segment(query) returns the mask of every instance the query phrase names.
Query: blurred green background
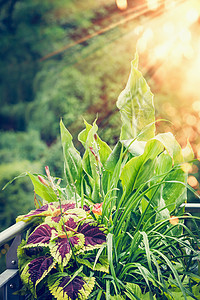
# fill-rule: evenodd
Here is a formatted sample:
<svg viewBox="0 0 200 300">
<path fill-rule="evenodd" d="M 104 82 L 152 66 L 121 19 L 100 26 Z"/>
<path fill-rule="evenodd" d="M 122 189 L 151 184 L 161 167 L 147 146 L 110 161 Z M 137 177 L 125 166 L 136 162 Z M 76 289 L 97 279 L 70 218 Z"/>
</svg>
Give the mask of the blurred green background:
<svg viewBox="0 0 200 300">
<path fill-rule="evenodd" d="M 2 191 L 3 186 L 14 177 L 26 171 L 44 174 L 44 166 L 48 165 L 53 176 L 62 177 L 63 171 L 62 152 L 59 135 L 59 123 L 60 117 L 73 136 L 75 145 L 81 153 L 82 149 L 77 139 L 77 135 L 83 128 L 83 118 L 92 123 L 96 117 L 100 136 L 112 147 L 118 138 L 121 124 L 115 105 L 118 96 L 125 86 L 130 70 L 130 63 L 137 49 L 140 58 L 139 67 L 155 95 L 156 119 L 168 119 L 171 122 L 158 122 L 157 131 L 172 131 L 182 146 L 185 147 L 189 138 L 196 158 L 200 158 L 200 98 L 199 94 L 200 78 L 200 5 L 198 0 L 186 1 L 156 0 L 101 0 L 97 1 L 89 0 L 84 1 L 78 0 L 0 0 L 0 152 L 0 231 L 15 223 L 16 216 L 27 212 L 33 208 L 33 187 L 28 178 L 23 177 L 15 181 Z M 199 193 L 199 161 L 197 160 L 192 167 L 186 165 L 190 173 L 188 183 Z M 0 248 L 0 259 L 4 260 L 8 245 Z M 199 202 L 198 198 L 189 193 L 189 202 Z"/>
</svg>

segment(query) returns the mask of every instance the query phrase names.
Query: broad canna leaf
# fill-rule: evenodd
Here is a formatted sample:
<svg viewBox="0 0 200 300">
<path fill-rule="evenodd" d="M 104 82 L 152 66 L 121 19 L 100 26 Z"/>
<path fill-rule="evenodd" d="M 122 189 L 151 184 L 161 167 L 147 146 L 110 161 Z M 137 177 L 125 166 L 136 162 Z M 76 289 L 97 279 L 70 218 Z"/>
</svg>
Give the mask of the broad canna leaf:
<svg viewBox="0 0 200 300">
<path fill-rule="evenodd" d="M 29 176 L 34 186 L 34 190 L 36 194 L 40 196 L 41 198 L 47 202 L 54 202 L 58 201 L 57 196 L 55 192 L 51 186 L 48 186 L 42 183 L 38 178 L 39 177 L 32 174 L 28 173 Z"/>
<path fill-rule="evenodd" d="M 63 148 L 64 160 L 65 172 L 67 183 L 67 188 L 68 196 L 69 198 L 73 196 L 75 192 L 75 187 L 77 192 L 80 196 L 81 190 L 81 186 L 82 166 L 81 157 L 79 153 L 74 146 L 72 141 L 72 137 L 71 135 L 65 127 L 62 121 L 62 119 L 60 122 L 61 140 Z"/>
<path fill-rule="evenodd" d="M 122 171 L 121 176 L 122 184 L 125 191 L 126 189 L 127 194 L 133 190 L 152 177 L 154 170 L 155 159 L 159 153 L 160 154 L 164 149 L 162 143 L 156 140 L 153 139 L 148 141 L 145 147 L 144 153 L 140 156 L 134 157 L 125 165 Z"/>
<path fill-rule="evenodd" d="M 160 210 L 162 207 L 167 206 L 167 209 L 163 210 L 157 214 L 157 219 L 162 219 L 169 218 L 169 212 L 173 211 L 174 209 L 178 207 L 187 200 L 186 187 L 185 185 L 187 180 L 187 174 L 183 171 L 181 167 L 173 167 L 173 160 L 171 156 L 167 153 L 162 153 L 157 159 L 157 165 L 156 163 L 155 173 L 158 177 L 150 183 L 152 184 L 163 181 L 168 181 L 163 184 L 158 188 L 156 188 L 156 193 L 154 196 L 154 200 L 152 203 L 157 210 Z M 155 188 L 147 194 L 150 199 L 155 192 Z"/>
<path fill-rule="evenodd" d="M 90 250 L 101 247 L 102 244 L 106 242 L 106 230 L 104 226 L 103 225 L 99 225 L 96 223 L 95 223 L 90 222 L 86 223 L 79 225 L 78 230 L 78 232 L 84 235 L 85 241 L 84 246 L 85 250 Z"/>
<path fill-rule="evenodd" d="M 86 129 L 85 129 L 80 133 L 78 138 L 85 148 L 85 151 L 82 162 L 83 162 L 83 168 L 87 176 L 88 181 L 91 188 L 92 193 L 91 197 L 93 201 L 97 203 L 99 199 L 102 195 L 100 193 L 100 169 L 102 170 L 104 164 L 109 156 L 111 152 L 111 150 L 107 144 L 100 139 L 96 133 L 97 133 L 98 128 L 95 121 L 93 124 L 93 126 L 89 125 L 85 120 Z"/>
<path fill-rule="evenodd" d="M 54 275 L 53 277 L 49 277 L 48 284 L 50 290 L 52 294 L 56 299 L 73 300 L 79 299 L 86 300 L 90 294 L 94 286 L 95 282 L 95 278 L 93 277 L 89 277 L 75 276 L 73 279 L 72 276 L 65 276 L 61 277 L 56 280 Z"/>
<path fill-rule="evenodd" d="M 82 162 L 84 171 L 87 175 L 89 184 L 91 188 L 92 192 L 92 198 L 94 201 L 99 197 L 100 189 L 100 180 L 99 173 L 97 169 L 97 165 L 99 162 L 97 162 L 96 158 L 93 153 L 98 151 L 96 142 L 94 138 L 98 129 L 98 128 L 95 121 L 93 124 L 93 126 L 89 124 L 84 120 L 86 128 L 80 133 L 78 137 L 79 141 L 84 145 L 85 151 Z M 92 148 L 93 154 L 91 151 Z M 98 157 L 98 153 L 96 153 L 97 155 Z M 100 161 L 100 157 L 99 160 Z"/>
<path fill-rule="evenodd" d="M 54 262 L 53 257 L 47 255 L 39 257 L 38 257 L 29 262 L 24 269 L 21 275 L 21 278 L 25 284 L 26 285 L 28 285 L 29 289 L 32 291 L 33 295 L 36 295 L 36 287 L 39 282 L 46 276 L 47 276 L 54 266 L 55 266 L 56 262 Z"/>
<path fill-rule="evenodd" d="M 128 150 L 134 157 L 137 156 L 142 155 L 144 152 L 146 144 L 147 143 L 143 141 L 139 141 L 136 139 L 129 140 L 131 139 L 127 140 L 122 140 L 121 142 Z"/>
<path fill-rule="evenodd" d="M 118 142 L 115 146 L 113 150 L 110 154 L 105 164 L 105 169 L 108 171 L 113 173 L 118 161 L 119 161 L 120 156 L 122 151 L 122 145 L 120 141 L 118 141 Z"/>
<path fill-rule="evenodd" d="M 183 158 L 184 162 L 189 162 L 193 160 L 194 158 L 194 153 L 191 145 L 189 141 L 190 140 L 187 140 L 187 144 L 185 148 L 182 149 Z"/>
<path fill-rule="evenodd" d="M 96 124 L 96 122 L 94 122 L 93 126 L 86 122 L 88 121 L 84 120 L 85 126 L 86 128 L 80 132 L 78 136 L 78 140 L 81 142 L 85 149 L 89 146 L 87 145 L 88 141 L 88 136 L 92 128 L 93 128 L 92 134 L 94 135 L 90 137 L 93 139 L 91 140 L 93 140 L 95 132 L 96 133 L 98 129 L 98 128 Z"/>
<path fill-rule="evenodd" d="M 162 195 L 162 196 L 165 201 L 166 205 L 172 204 L 170 206 L 170 211 L 177 207 L 178 208 L 183 203 L 187 201 L 187 190 L 186 185 L 187 179 L 187 175 L 180 167 L 172 172 L 166 177 L 166 181 L 171 181 L 173 182 L 168 182 L 164 184 Z"/>
<path fill-rule="evenodd" d="M 121 110 L 120 111 L 122 122 L 121 134 L 120 139 L 125 140 L 138 138 L 138 140 L 147 141 L 155 135 L 155 123 L 154 110 L 153 95 L 151 92 L 149 87 L 141 73 L 138 69 L 138 58 L 137 54 L 135 58 L 132 62 L 131 67 L 131 72 L 126 86 L 119 96 L 117 103 L 117 107 Z"/>
<path fill-rule="evenodd" d="M 161 142 L 168 153 L 171 157 L 173 161 L 173 164 L 179 164 L 183 162 L 183 157 L 182 150 L 180 146 L 176 140 L 172 133 L 168 132 L 169 133 L 162 133 L 155 136 L 154 139 L 155 139 Z"/>
</svg>

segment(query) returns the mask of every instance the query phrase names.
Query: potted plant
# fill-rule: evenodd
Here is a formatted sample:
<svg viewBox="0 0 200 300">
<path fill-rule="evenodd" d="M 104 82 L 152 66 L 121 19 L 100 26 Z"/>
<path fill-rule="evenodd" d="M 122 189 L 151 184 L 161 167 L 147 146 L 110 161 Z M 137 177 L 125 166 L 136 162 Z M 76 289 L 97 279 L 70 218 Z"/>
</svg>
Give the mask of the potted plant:
<svg viewBox="0 0 200 300">
<path fill-rule="evenodd" d="M 46 166 L 46 176 L 27 173 L 34 184 L 34 193 L 42 198 L 42 203 L 35 197 L 36 209 L 23 216 L 18 216 L 17 221 L 26 221 L 34 218 L 35 222 L 18 248 L 19 268 L 21 278 L 24 285 L 22 290 L 33 299 L 64 299 L 68 300 L 85 299 L 143 299 L 199 299 L 200 279 L 199 274 L 193 270 L 198 258 L 198 238 L 184 225 L 184 218 L 193 218 L 185 215 L 183 205 L 187 198 L 187 175 L 183 164 L 192 159 L 192 152 L 189 146 L 183 151 L 172 133 L 155 134 L 155 122 L 153 96 L 148 85 L 138 69 L 138 56 L 133 61 L 128 83 L 116 102 L 121 115 L 122 124 L 120 138 L 113 150 L 97 135 L 98 128 L 95 121 L 92 126 L 85 121 L 85 128 L 77 137 L 86 150 L 82 158 L 74 146 L 71 135 L 65 127 L 62 121 L 60 122 L 61 138 L 63 148 L 66 186 L 61 185 L 61 179 L 52 177 L 49 168 Z"/>
</svg>

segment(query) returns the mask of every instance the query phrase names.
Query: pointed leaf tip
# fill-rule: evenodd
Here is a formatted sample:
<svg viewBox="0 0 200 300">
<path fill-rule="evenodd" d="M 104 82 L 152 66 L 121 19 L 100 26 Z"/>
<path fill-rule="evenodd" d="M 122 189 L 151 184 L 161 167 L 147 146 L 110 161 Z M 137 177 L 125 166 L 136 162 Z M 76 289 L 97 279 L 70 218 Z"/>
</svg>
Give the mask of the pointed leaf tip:
<svg viewBox="0 0 200 300">
<path fill-rule="evenodd" d="M 131 64 L 131 72 L 126 86 L 119 96 L 116 104 L 120 111 L 121 116 L 122 124 L 120 139 L 121 140 L 133 139 L 137 138 L 138 140 L 147 141 L 155 136 L 155 112 L 154 107 L 153 96 L 147 83 L 142 74 L 138 69 L 138 55 L 136 54 L 134 59 Z"/>
</svg>

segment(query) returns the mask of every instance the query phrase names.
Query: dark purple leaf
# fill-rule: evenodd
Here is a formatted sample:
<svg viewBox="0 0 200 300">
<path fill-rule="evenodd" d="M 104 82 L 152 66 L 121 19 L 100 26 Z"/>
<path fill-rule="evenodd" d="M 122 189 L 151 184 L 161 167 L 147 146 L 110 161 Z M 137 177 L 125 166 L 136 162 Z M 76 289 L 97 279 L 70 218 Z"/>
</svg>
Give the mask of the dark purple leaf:
<svg viewBox="0 0 200 300">
<path fill-rule="evenodd" d="M 28 266 L 29 267 L 28 271 L 30 275 L 30 279 L 32 282 L 35 287 L 36 282 L 38 282 L 43 278 L 45 271 L 46 273 L 46 274 L 52 269 L 53 265 L 53 257 L 50 256 L 50 257 L 43 256 L 41 257 L 36 258 L 29 263 Z"/>
<path fill-rule="evenodd" d="M 65 212 L 70 209 L 74 209 L 75 207 L 75 203 L 69 203 L 61 205 L 62 211 Z"/>
<path fill-rule="evenodd" d="M 95 278 L 93 277 L 89 277 L 91 278 L 78 276 L 74 277 L 71 281 L 71 276 L 63 276 L 56 280 L 56 278 L 53 274 L 52 277 L 49 278 L 48 283 L 49 288 L 51 292 L 56 299 L 61 299 L 76 300 L 80 299 L 85 300 L 87 299 L 93 288 L 95 283 Z"/>
<path fill-rule="evenodd" d="M 88 205 L 83 205 L 83 209 L 87 212 L 88 211 L 90 211 L 90 209 Z"/>
<path fill-rule="evenodd" d="M 35 230 L 29 237 L 27 242 L 27 246 L 29 244 L 40 244 L 38 243 L 44 244 L 48 244 L 51 237 L 51 231 L 52 231 L 51 227 L 47 224 L 41 224 L 43 225 L 39 225 Z"/>
<path fill-rule="evenodd" d="M 55 223 L 59 223 L 59 222 L 61 218 L 61 215 L 59 216 L 52 217 L 52 221 L 57 222 Z"/>
<path fill-rule="evenodd" d="M 85 283 L 85 282 L 82 277 L 78 276 L 76 276 L 67 286 L 67 284 L 70 279 L 69 275 L 68 277 L 63 278 L 59 285 L 62 289 L 63 287 L 63 292 L 67 294 L 71 299 L 77 299 L 80 291 L 83 287 Z"/>
<path fill-rule="evenodd" d="M 75 235 L 71 237 L 69 237 L 69 240 L 65 235 L 62 237 L 60 237 L 53 241 L 52 241 L 50 245 L 51 253 L 58 262 L 64 264 L 62 265 L 66 265 L 68 262 L 70 258 L 72 253 L 71 246 L 73 247 L 77 247 L 77 246 L 81 245 L 82 242 L 79 237 Z M 70 239 L 70 243 L 69 241 Z M 70 244 L 71 242 L 71 245 Z"/>
<path fill-rule="evenodd" d="M 33 216 L 37 216 L 44 215 L 44 212 L 47 211 L 48 211 L 49 205 L 47 204 L 35 210 L 30 212 L 29 214 L 23 216 L 25 217 L 23 218 Z"/>
<path fill-rule="evenodd" d="M 80 225 L 77 231 L 83 234 L 85 238 L 85 246 L 94 246 L 94 247 L 105 242 L 106 242 L 106 234 L 104 233 L 104 229 L 102 226 L 91 223 L 85 223 L 81 225 Z"/>
<path fill-rule="evenodd" d="M 27 256 L 31 256 L 41 254 L 42 251 L 43 253 L 43 247 L 39 246 L 40 247 L 36 246 L 38 247 L 34 247 L 26 249 L 25 248 L 25 253 Z"/>
<path fill-rule="evenodd" d="M 77 227 L 77 223 L 75 222 L 73 218 L 70 217 L 68 221 L 67 219 L 67 222 L 65 222 L 66 229 L 67 231 L 70 230 L 69 228 L 75 229 Z"/>
</svg>

